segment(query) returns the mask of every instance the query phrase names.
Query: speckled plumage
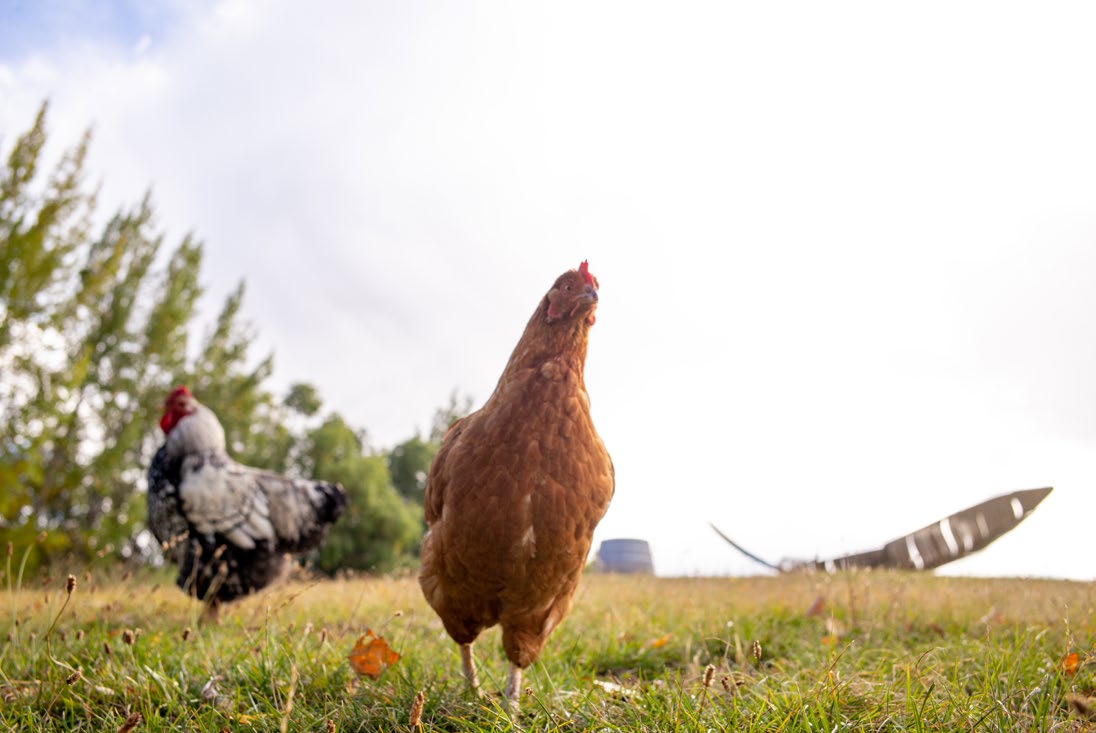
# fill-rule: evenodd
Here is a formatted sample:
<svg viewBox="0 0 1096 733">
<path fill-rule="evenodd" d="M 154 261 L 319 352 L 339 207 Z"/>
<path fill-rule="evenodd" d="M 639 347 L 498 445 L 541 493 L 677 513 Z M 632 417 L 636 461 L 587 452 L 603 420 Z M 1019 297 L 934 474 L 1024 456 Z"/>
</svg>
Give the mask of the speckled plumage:
<svg viewBox="0 0 1096 733">
<path fill-rule="evenodd" d="M 424 511 L 429 530 L 423 542 L 420 581 L 425 597 L 461 649 L 469 684 L 476 686 L 469 646 L 484 629 L 499 623 L 512 672 L 507 693 L 514 705 L 522 670 L 536 659 L 548 635 L 566 615 L 589 552 L 594 529 L 608 507 L 615 485 L 612 461 L 591 420 L 584 375 L 587 340 L 597 300 L 596 281 L 582 268 L 562 274 L 534 312 L 495 390 L 482 408 L 451 425 L 428 475 Z"/>
<path fill-rule="evenodd" d="M 339 517 L 346 505 L 346 494 L 340 485 L 285 477 L 236 463 L 226 452 L 224 433 L 215 415 L 186 392 L 186 412 L 177 412 L 174 420 L 162 423 L 169 432 L 148 468 L 148 526 L 165 549 L 165 555 L 179 566 L 177 584 L 185 591 L 207 601 L 226 602 L 261 589 L 282 575 L 285 553 L 298 553 L 317 547 L 324 538 L 327 526 Z"/>
</svg>

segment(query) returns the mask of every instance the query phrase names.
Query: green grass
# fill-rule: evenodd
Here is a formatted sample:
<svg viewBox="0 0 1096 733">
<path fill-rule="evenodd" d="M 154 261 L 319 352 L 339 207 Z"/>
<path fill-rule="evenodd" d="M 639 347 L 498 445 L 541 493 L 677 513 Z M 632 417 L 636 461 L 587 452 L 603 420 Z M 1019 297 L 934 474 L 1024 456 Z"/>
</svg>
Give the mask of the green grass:
<svg viewBox="0 0 1096 733">
<path fill-rule="evenodd" d="M 528 670 L 520 720 L 514 722 L 501 710 L 498 694 L 480 702 L 465 694 L 457 652 L 411 578 L 316 581 L 298 578 L 226 608 L 220 626 L 198 628 L 199 607 L 157 573 L 107 581 L 82 572 L 70 597 L 63 577 L 19 581 L 9 568 L 0 657 L 0 731 L 115 731 L 134 721 L 133 731 L 407 731 L 416 693 L 423 691 L 422 730 L 457 731 L 966 731 L 1087 731 L 1096 664 L 1093 659 L 1095 590 L 1091 584 L 1040 580 L 964 579 L 885 573 L 720 579 L 661 579 L 590 575 L 584 580 L 570 616 L 551 638 L 540 660 Z M 370 627 L 403 656 L 377 680 L 357 677 L 346 660 L 355 640 Z M 507 671 L 497 630 L 491 630 L 476 646 L 482 681 L 489 692 L 503 688 Z M 1080 663 L 1071 675 L 1061 663 L 1067 653 L 1078 652 Z"/>
</svg>

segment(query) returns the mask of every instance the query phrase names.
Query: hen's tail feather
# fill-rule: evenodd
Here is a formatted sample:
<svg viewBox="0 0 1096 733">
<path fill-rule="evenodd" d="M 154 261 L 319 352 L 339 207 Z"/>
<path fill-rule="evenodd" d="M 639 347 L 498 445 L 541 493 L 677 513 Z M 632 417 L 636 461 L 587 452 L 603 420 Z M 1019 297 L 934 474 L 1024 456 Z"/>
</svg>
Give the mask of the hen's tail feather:
<svg viewBox="0 0 1096 733">
<path fill-rule="evenodd" d="M 343 513 L 347 505 L 347 495 L 341 484 L 319 483 L 316 487 L 322 496 L 322 502 L 317 508 L 317 520 L 322 524 L 330 524 L 336 521 Z"/>
<path fill-rule="evenodd" d="M 332 524 L 343 514 L 348 502 L 347 494 L 341 485 L 323 482 L 312 482 L 308 489 L 310 510 L 307 519 L 299 529 L 299 534 L 292 539 L 280 538 L 277 549 L 282 552 L 299 553 L 314 549 L 322 543 L 326 535 L 328 525 Z"/>
</svg>

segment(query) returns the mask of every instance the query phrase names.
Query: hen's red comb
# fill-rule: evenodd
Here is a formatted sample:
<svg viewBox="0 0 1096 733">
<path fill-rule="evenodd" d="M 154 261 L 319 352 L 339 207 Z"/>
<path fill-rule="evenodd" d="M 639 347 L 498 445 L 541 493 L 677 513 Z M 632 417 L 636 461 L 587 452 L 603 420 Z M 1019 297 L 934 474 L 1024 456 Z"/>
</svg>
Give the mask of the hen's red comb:
<svg viewBox="0 0 1096 733">
<path fill-rule="evenodd" d="M 590 273 L 588 267 L 588 260 L 584 260 L 579 266 L 578 271 L 583 277 L 587 285 L 595 286 L 595 282 L 594 278 Z"/>
<path fill-rule="evenodd" d="M 185 395 L 187 396 L 191 396 L 191 393 L 187 387 L 183 385 L 179 385 L 170 393 L 167 399 L 169 401 L 177 397 Z"/>
</svg>

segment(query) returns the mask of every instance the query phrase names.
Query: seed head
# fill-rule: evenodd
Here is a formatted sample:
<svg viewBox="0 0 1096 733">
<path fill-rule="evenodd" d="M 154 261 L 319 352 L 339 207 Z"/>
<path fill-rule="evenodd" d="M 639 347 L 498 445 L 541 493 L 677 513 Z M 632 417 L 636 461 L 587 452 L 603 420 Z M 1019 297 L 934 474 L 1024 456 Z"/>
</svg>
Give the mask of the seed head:
<svg viewBox="0 0 1096 733">
<path fill-rule="evenodd" d="M 78 669 L 66 678 L 66 684 L 71 686 L 77 682 L 82 678 L 82 672 Z"/>
<path fill-rule="evenodd" d="M 409 716 L 409 727 L 414 728 L 421 724 L 421 716 L 425 699 L 424 692 L 420 690 L 416 695 Z"/>
<path fill-rule="evenodd" d="M 187 641 L 192 632 L 190 627 L 186 627 L 182 632 L 181 637 L 183 641 Z"/>
<path fill-rule="evenodd" d="M 84 633 L 83 629 L 77 629 L 76 634 L 76 640 L 79 641 L 83 639 Z"/>
<path fill-rule="evenodd" d="M 124 629 L 122 633 L 122 642 L 128 646 L 132 646 L 135 640 L 135 635 L 133 631 L 129 629 Z"/>
<path fill-rule="evenodd" d="M 112 651 L 110 647 L 109 643 L 104 641 L 103 646 L 104 654 L 108 657 L 112 656 Z"/>
<path fill-rule="evenodd" d="M 715 671 L 715 667 L 709 663 L 705 669 L 704 674 L 703 681 L 703 685 L 706 689 L 711 686 L 714 677 Z"/>
<path fill-rule="evenodd" d="M 754 640 L 752 644 L 751 650 L 751 654 L 756 662 L 760 662 L 762 655 L 762 648 L 760 643 L 758 640 Z"/>
<path fill-rule="evenodd" d="M 336 729 L 336 725 L 335 725 L 334 721 L 330 719 L 326 721 L 326 725 L 327 733 L 335 733 Z"/>
<path fill-rule="evenodd" d="M 66 581 L 66 586 L 65 586 L 67 594 L 71 595 L 76 587 L 76 579 L 74 575 L 68 574 Z"/>
<path fill-rule="evenodd" d="M 140 723 L 143 722 L 143 718 L 139 712 L 134 712 L 128 716 L 122 726 L 118 729 L 117 733 L 131 733 L 131 731 L 135 730 Z"/>
</svg>

